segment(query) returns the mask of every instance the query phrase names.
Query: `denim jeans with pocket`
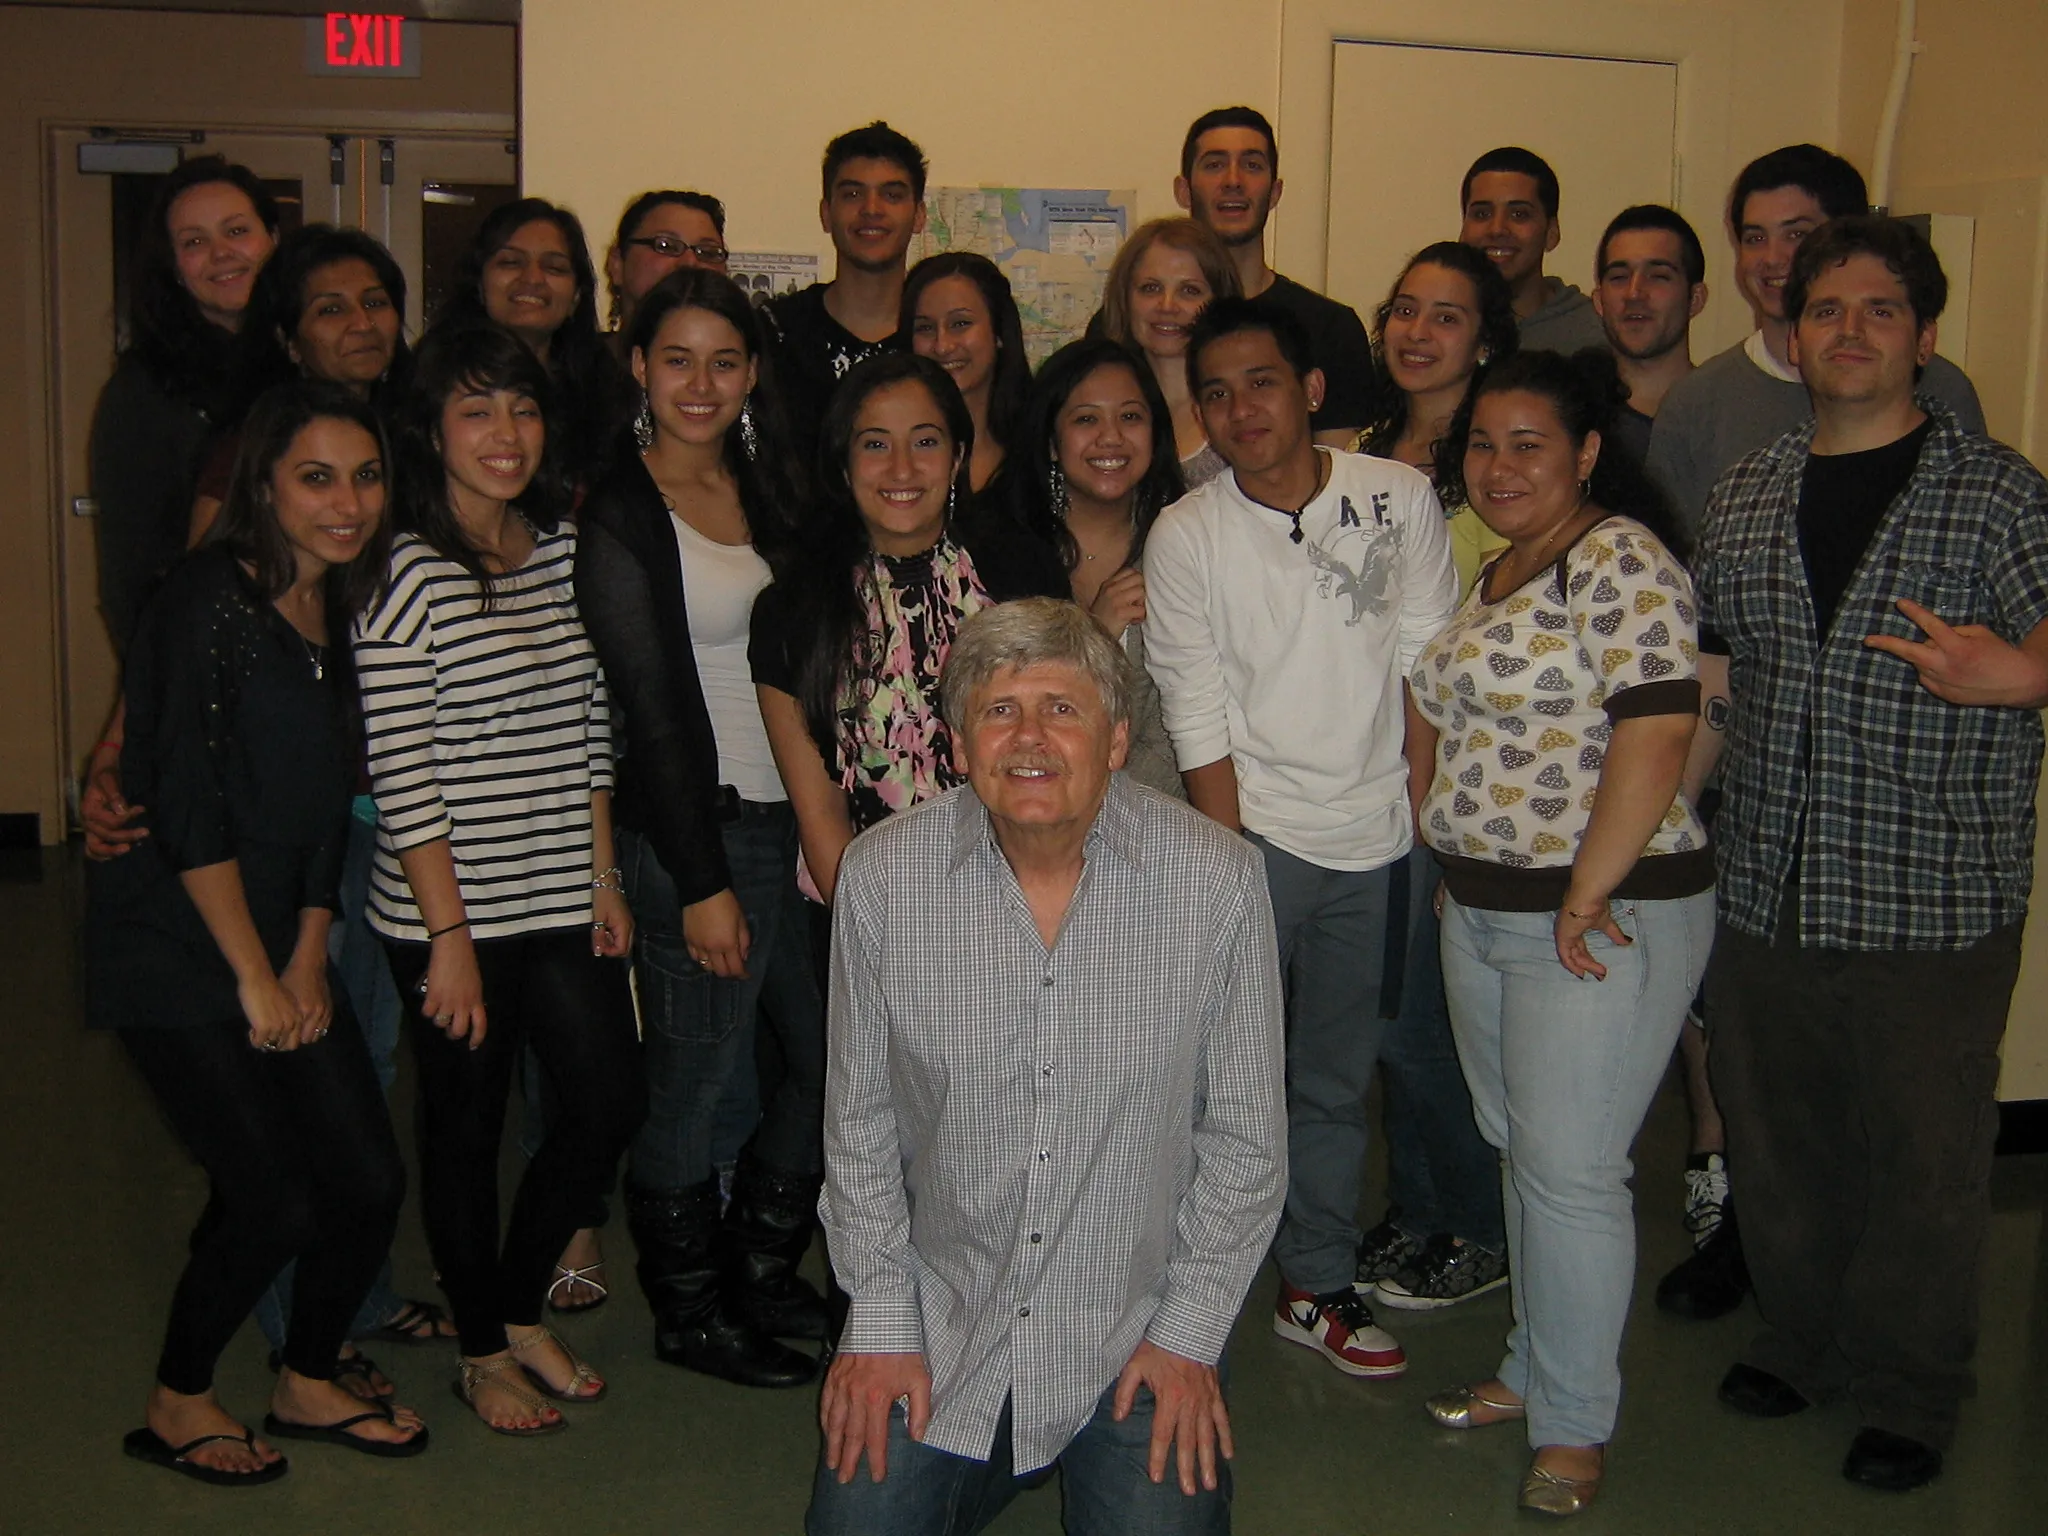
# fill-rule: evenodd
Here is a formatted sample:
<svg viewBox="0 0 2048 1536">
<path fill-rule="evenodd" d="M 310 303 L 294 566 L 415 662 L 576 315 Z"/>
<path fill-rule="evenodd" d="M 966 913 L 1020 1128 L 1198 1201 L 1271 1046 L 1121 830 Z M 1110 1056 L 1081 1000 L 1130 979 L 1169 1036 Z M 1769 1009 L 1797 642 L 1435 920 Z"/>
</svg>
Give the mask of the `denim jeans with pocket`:
<svg viewBox="0 0 2048 1536">
<path fill-rule="evenodd" d="M 1336 871 L 1300 859 L 1254 833 L 1247 836 L 1264 857 L 1285 993 L 1289 1178 L 1284 1212 L 1272 1249 L 1285 1284 L 1319 1295 L 1352 1285 L 1361 1234 L 1358 1217 L 1368 1139 L 1366 1099 L 1384 1033 L 1382 982 L 1389 941 L 1391 883 L 1411 878 L 1405 858 L 1371 871 Z"/>
<path fill-rule="evenodd" d="M 1575 978 L 1557 958 L 1554 914 L 1472 909 L 1447 898 L 1443 915 L 1444 970 L 1452 1024 L 1483 1136 L 1504 1154 L 1503 1194 L 1514 1319 L 1498 1379 L 1527 1402 L 1530 1445 L 1603 1445 L 1612 1435 L 1620 1398 L 1619 1352 L 1636 1270 L 1630 1148 L 1662 1078 L 1712 944 L 1715 915 L 1712 891 L 1674 900 L 1612 902 L 1613 915 L 1632 942 L 1624 947 L 1596 932 L 1588 935 L 1588 949 L 1607 970 L 1605 981 Z"/>
<path fill-rule="evenodd" d="M 724 828 L 725 853 L 751 938 L 745 978 L 723 979 L 700 967 L 686 952 L 677 888 L 647 840 L 627 831 L 619 835 L 621 865 L 638 935 L 636 961 L 651 1109 L 629 1156 L 629 1179 L 639 1188 L 674 1191 L 709 1178 L 731 1138 L 732 1098 L 753 1095 L 757 1016 L 773 1031 L 782 1069 L 764 1103 L 750 1143 L 753 1157 L 778 1172 L 808 1178 L 820 1169 L 825 1042 L 824 1004 L 810 955 L 807 904 L 795 885 L 797 835 L 794 813 L 786 803 L 742 803 L 740 820 Z"/>
<path fill-rule="evenodd" d="M 1481 1136 L 1450 1025 L 1441 954 L 1441 926 L 1432 902 L 1440 871 L 1431 853 L 1420 847 L 1407 856 L 1411 885 L 1408 955 L 1398 1014 L 1384 1026 L 1379 1053 L 1383 1100 L 1383 1127 L 1388 1149 L 1387 1195 L 1401 1229 L 1418 1238 L 1447 1234 L 1497 1253 L 1505 1247 L 1499 1154 Z"/>
</svg>

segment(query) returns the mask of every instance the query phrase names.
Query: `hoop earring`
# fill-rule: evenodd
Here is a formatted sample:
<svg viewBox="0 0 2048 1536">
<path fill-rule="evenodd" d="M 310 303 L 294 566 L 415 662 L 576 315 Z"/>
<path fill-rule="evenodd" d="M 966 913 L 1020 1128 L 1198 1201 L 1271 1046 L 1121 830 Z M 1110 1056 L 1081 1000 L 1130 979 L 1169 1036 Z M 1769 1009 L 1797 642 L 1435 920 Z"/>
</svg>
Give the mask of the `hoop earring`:
<svg viewBox="0 0 2048 1536">
<path fill-rule="evenodd" d="M 1047 478 L 1049 504 L 1055 518 L 1062 523 L 1067 521 L 1070 508 L 1070 499 L 1066 477 L 1056 459 L 1050 466 Z"/>
<path fill-rule="evenodd" d="M 744 399 L 738 423 L 741 450 L 745 458 L 750 462 L 757 460 L 759 451 L 758 435 L 751 407 L 751 393 Z"/>
<path fill-rule="evenodd" d="M 643 455 L 652 447 L 655 435 L 655 426 L 651 411 L 651 403 L 644 391 L 642 401 L 632 424 L 633 436 L 638 449 Z"/>
</svg>

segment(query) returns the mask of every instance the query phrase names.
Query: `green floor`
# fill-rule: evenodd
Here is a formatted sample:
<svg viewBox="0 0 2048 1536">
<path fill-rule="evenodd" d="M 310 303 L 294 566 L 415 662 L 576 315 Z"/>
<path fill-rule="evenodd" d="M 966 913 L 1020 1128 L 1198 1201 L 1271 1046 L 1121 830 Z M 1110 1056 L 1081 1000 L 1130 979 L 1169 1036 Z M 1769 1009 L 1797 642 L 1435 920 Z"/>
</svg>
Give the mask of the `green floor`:
<svg viewBox="0 0 2048 1536">
<path fill-rule="evenodd" d="M 119 1436 L 138 1422 L 164 1306 L 203 1187 L 109 1039 L 80 1030 L 75 935 L 78 861 L 55 852 L 0 862 L 0 968 L 10 994 L 0 1010 L 8 1067 L 0 1125 L 6 1255 L 0 1266 L 0 1393 L 9 1421 L 0 1445 L 0 1531 L 16 1536 L 86 1533 L 529 1533 L 778 1533 L 799 1531 L 815 1452 L 813 1391 L 751 1393 L 658 1365 L 648 1353 L 647 1312 L 627 1282 L 608 1306 L 564 1329 L 613 1382 L 607 1402 L 574 1412 L 570 1433 L 523 1443 L 489 1436 L 449 1398 L 452 1350 L 385 1349 L 382 1361 L 434 1426 L 435 1446 L 418 1462 L 380 1463 L 316 1445 L 294 1448 L 291 1476 L 266 1490 L 213 1491 L 120 1457 Z M 2043 1287 L 2048 1156 L 2002 1160 L 1997 1176 L 1978 1394 L 1942 1480 L 1906 1498 L 1863 1492 L 1836 1472 L 1855 1423 L 1843 1407 L 1760 1425 L 1719 1410 L 1711 1389 L 1754 1320 L 1747 1311 L 1713 1325 L 1676 1324 L 1641 1300 L 1626 1347 L 1626 1398 L 1603 1501 L 1577 1524 L 1586 1533 L 2048 1533 L 2048 1287 Z M 1433 1428 L 1420 1405 L 1439 1386 L 1491 1373 L 1506 1323 L 1505 1299 L 1494 1295 L 1437 1317 L 1393 1320 L 1413 1365 L 1396 1384 L 1354 1382 L 1265 1330 L 1271 1283 L 1262 1278 L 1241 1321 L 1232 1357 L 1239 1533 L 1250 1536 L 1527 1530 L 1512 1501 L 1528 1453 L 1513 1427 L 1465 1436 Z M 1640 1149 L 1645 1206 L 1642 1275 L 1654 1278 L 1683 1252 L 1675 1206 L 1685 1119 L 1674 1087 L 1658 1103 Z M 223 1400 L 241 1414 L 260 1415 L 269 1381 L 253 1326 L 234 1343 L 219 1374 Z M 1022 1498 L 994 1529 L 1006 1536 L 1058 1530 L 1058 1493 L 1050 1488 Z M 398 1246 L 401 1289 L 420 1290 L 430 1273 L 410 1205 Z M 616 1224 L 608 1239 L 615 1258 L 631 1257 Z"/>
</svg>

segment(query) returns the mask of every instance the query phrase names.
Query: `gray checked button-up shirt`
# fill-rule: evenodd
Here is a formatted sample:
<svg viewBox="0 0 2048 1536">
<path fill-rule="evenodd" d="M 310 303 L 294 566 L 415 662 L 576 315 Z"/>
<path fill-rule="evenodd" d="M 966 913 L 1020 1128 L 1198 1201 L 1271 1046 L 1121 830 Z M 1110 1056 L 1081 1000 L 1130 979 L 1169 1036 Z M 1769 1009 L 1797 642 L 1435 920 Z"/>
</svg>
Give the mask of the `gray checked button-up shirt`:
<svg viewBox="0 0 2048 1536">
<path fill-rule="evenodd" d="M 1721 917 L 1740 932 L 1770 940 L 1796 846 L 1800 856 L 1799 933 L 1808 947 L 1847 950 L 1958 950 L 2025 916 L 2032 881 L 2036 791 L 2043 749 L 2043 719 L 2033 710 L 1958 706 L 1931 694 L 1911 665 L 1862 643 L 1871 633 L 1923 639 L 1894 603 L 1914 599 L 1951 625 L 1980 624 L 2017 645 L 2048 615 L 2048 481 L 2013 449 L 1960 428 L 1944 405 L 1924 395 L 1918 402 L 1934 422 L 1909 481 L 1882 518 L 1825 635 L 1818 635 L 1795 519 L 1814 430 L 1812 422 L 1742 460 L 1714 488 L 1694 569 L 1703 627 L 1729 646 L 1732 713 L 1716 829 Z"/>
<path fill-rule="evenodd" d="M 840 1347 L 851 1352 L 923 1352 L 935 1387 L 927 1445 L 986 1460 L 1006 1396 L 1013 1400 L 1013 1463 L 1021 1474 L 1057 1459 L 1142 1340 L 1200 1362 L 1216 1362 L 1278 1218 L 1286 1178 L 1280 987 L 1273 922 L 1260 860 L 1253 848 L 1192 810 L 1117 776 L 1086 840 L 1083 873 L 1055 947 L 1048 953 L 982 804 L 966 786 L 872 828 L 848 849 L 835 901 L 822 1219 L 851 1310 Z"/>
</svg>

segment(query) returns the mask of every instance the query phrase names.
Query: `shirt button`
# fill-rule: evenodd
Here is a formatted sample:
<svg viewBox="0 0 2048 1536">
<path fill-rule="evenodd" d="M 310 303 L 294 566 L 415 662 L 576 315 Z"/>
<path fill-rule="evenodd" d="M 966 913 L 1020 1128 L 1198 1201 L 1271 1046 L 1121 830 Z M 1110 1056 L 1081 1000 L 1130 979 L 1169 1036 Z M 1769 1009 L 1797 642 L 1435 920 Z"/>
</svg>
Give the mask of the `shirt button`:
<svg viewBox="0 0 2048 1536">
<path fill-rule="evenodd" d="M 1037 1232 L 1032 1232 L 1029 1239 L 1032 1244 L 1039 1244 L 1042 1240 L 1042 1234 Z"/>
<path fill-rule="evenodd" d="M 1031 1316 L 1031 1309 L 1028 1305 L 1019 1310 L 1019 1317 L 1027 1319 Z"/>
<path fill-rule="evenodd" d="M 1046 988 L 1051 988 L 1054 984 L 1054 979 L 1051 974 L 1047 974 L 1042 979 L 1042 986 Z"/>
<path fill-rule="evenodd" d="M 1042 1076 L 1049 1077 L 1053 1075 L 1053 1067 L 1049 1063 L 1041 1067 Z"/>
<path fill-rule="evenodd" d="M 1043 1162 L 1049 1160 L 1049 1151 L 1042 1149 L 1037 1154 L 1039 1161 Z"/>
</svg>

